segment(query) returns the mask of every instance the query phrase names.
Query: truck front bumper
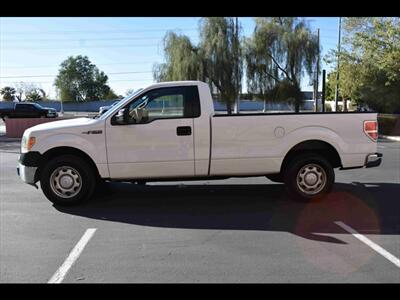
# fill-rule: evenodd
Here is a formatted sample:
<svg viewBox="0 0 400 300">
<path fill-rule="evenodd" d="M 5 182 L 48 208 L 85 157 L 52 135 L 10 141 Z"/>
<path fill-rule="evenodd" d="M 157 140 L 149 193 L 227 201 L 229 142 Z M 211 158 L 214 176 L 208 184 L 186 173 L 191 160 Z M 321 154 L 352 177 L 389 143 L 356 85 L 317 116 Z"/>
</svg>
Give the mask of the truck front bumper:
<svg viewBox="0 0 400 300">
<path fill-rule="evenodd" d="M 38 181 L 37 176 L 37 171 L 40 165 L 42 158 L 42 157 L 39 152 L 28 152 L 26 153 L 22 153 L 19 158 L 17 169 L 17 173 L 20 178 L 26 183 L 34 186 L 37 188 L 36 182 Z"/>
<path fill-rule="evenodd" d="M 35 185 L 35 177 L 38 167 L 34 167 L 26 166 L 20 163 L 18 163 L 17 172 L 18 176 L 26 183 L 33 185 Z"/>
<path fill-rule="evenodd" d="M 373 153 L 375 154 L 371 154 L 367 155 L 365 163 L 365 167 L 367 168 L 376 167 L 380 165 L 382 161 L 383 154 L 381 153 Z"/>
</svg>

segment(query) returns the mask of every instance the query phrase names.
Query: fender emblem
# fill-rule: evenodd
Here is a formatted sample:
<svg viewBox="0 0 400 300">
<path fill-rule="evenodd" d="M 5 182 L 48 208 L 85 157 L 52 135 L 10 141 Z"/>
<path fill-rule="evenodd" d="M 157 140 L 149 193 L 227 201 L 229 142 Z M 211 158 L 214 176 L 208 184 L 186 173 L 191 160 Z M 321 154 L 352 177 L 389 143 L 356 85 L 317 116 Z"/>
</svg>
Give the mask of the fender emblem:
<svg viewBox="0 0 400 300">
<path fill-rule="evenodd" d="M 82 134 L 102 134 L 102 130 L 90 130 L 88 131 L 82 132 Z"/>
</svg>

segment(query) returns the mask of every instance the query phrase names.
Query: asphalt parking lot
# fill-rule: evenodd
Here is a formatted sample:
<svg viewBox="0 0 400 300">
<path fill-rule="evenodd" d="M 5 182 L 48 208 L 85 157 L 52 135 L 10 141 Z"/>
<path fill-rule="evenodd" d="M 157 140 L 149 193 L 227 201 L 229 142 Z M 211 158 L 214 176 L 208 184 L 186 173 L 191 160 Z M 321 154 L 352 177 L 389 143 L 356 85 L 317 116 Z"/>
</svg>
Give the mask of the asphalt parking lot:
<svg viewBox="0 0 400 300">
<path fill-rule="evenodd" d="M 210 181 L 155 183 L 141 186 L 125 183 L 109 184 L 110 192 L 95 199 L 84 206 L 67 208 L 53 206 L 39 190 L 21 182 L 16 173 L 16 163 L 19 153 L 19 141 L 0 140 L 0 282 L 46 283 L 50 281 L 68 283 L 134 283 L 139 282 L 192 283 L 201 282 L 322 283 L 400 283 L 400 277 L 400 157 L 400 142 L 381 140 L 378 147 L 384 155 L 382 164 L 379 168 L 336 171 L 336 182 L 333 192 L 320 202 L 304 203 L 294 202 L 285 195 L 281 184 L 275 184 L 262 177 Z"/>
</svg>

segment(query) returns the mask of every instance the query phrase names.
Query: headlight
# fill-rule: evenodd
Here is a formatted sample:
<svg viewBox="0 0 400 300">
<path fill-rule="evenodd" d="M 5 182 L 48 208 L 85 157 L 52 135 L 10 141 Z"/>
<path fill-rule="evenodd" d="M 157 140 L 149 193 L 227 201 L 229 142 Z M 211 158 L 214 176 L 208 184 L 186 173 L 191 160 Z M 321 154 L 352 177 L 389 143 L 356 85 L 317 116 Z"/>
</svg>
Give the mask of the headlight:
<svg viewBox="0 0 400 300">
<path fill-rule="evenodd" d="M 21 142 L 21 152 L 27 152 L 31 150 L 33 146 L 36 142 L 36 138 L 35 137 L 31 137 L 27 138 L 28 137 L 24 136 Z"/>
</svg>

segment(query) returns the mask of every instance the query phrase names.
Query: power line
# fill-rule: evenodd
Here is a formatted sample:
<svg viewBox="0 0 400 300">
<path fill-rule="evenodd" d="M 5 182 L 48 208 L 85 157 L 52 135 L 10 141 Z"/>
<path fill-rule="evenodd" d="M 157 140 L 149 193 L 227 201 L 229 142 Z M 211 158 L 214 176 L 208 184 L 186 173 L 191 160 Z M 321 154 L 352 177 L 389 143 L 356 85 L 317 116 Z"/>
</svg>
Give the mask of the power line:
<svg viewBox="0 0 400 300">
<path fill-rule="evenodd" d="M 160 28 L 156 29 L 146 29 L 140 30 L 124 29 L 102 30 L 86 30 L 82 31 L 82 30 L 60 31 L 33 31 L 29 32 L 25 31 L 14 31 L 2 32 L 2 34 L 19 35 L 31 35 L 40 34 L 44 35 L 49 34 L 81 34 L 104 33 L 119 33 L 117 32 L 124 33 L 131 33 L 152 32 L 156 32 L 179 31 L 185 31 L 198 30 L 198 28 L 161 28 L 163 29 Z"/>
<path fill-rule="evenodd" d="M 44 77 L 54 77 L 58 75 L 24 75 L 22 76 L 0 76 L 0 78 L 27 78 Z M 107 75 L 114 75 L 131 74 L 139 74 L 148 73 L 152 73 L 152 71 L 137 71 L 133 72 L 115 72 L 107 73 Z"/>
<path fill-rule="evenodd" d="M 74 38 L 67 39 L 69 38 L 63 39 L 0 39 L 3 42 L 34 42 L 53 41 L 76 41 L 80 42 L 84 41 L 89 41 L 118 40 L 148 40 L 161 39 L 164 37 L 138 37 L 134 38 L 127 37 L 123 38 Z"/>
<path fill-rule="evenodd" d="M 130 37 L 108 38 L 83 38 L 79 37 L 73 38 L 61 38 L 55 39 L 51 38 L 45 39 L 8 39 L 0 38 L 0 41 L 5 42 L 49 42 L 49 41 L 53 42 L 57 41 L 58 42 L 63 42 L 63 41 L 67 42 L 74 41 L 78 42 L 97 41 L 106 41 L 127 40 L 161 40 L 165 37 L 163 36 L 159 36 L 155 37 Z M 189 36 L 189 38 L 193 39 L 197 39 L 198 37 Z"/>
<path fill-rule="evenodd" d="M 110 78 L 107 82 L 111 83 L 114 82 L 142 82 L 153 81 L 153 78 L 148 78 L 150 79 L 126 79 L 110 80 Z M 37 83 L 46 84 L 55 83 L 52 81 L 24 81 L 24 83 Z M 1 84 L 13 84 L 18 83 L 15 81 L 0 81 Z"/>
<path fill-rule="evenodd" d="M 27 46 L 19 47 L 1 47 L 4 49 L 9 49 L 28 50 L 60 50 L 71 49 L 92 48 L 110 48 L 131 47 L 157 47 L 160 45 L 158 44 L 138 45 L 134 45 L 130 44 L 126 45 L 103 45 L 87 46 L 83 46 L 63 47 L 25 47 Z"/>
<path fill-rule="evenodd" d="M 17 69 L 21 68 L 25 69 L 36 68 L 42 68 L 59 67 L 58 65 L 36 66 L 2 66 L 1 64 L 0 69 Z M 122 65 L 137 64 L 154 63 L 154 61 L 139 61 L 137 62 L 127 62 L 113 63 L 97 64 L 96 62 L 96 66 L 116 65 Z"/>
</svg>

